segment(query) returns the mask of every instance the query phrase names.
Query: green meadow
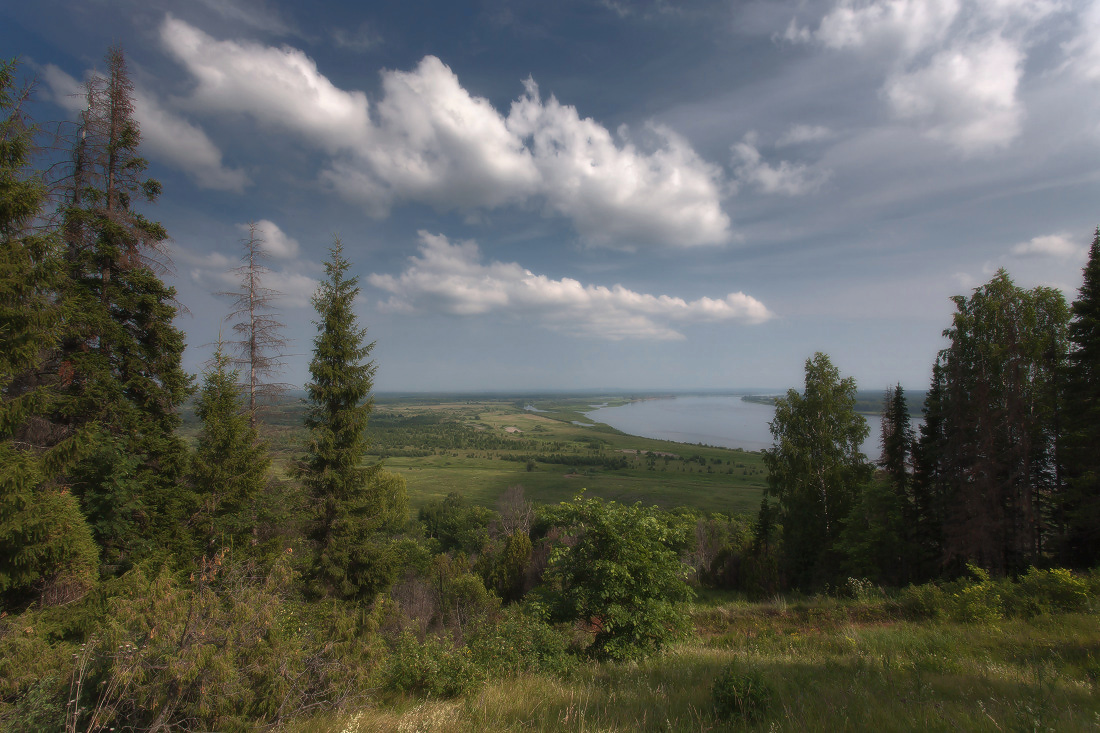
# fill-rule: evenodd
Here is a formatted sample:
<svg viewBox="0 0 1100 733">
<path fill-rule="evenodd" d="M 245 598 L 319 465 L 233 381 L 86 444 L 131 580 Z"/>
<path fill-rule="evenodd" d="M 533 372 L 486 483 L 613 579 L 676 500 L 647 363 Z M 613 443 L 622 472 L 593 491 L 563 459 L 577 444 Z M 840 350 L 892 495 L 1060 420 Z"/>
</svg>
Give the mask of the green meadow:
<svg viewBox="0 0 1100 733">
<path fill-rule="evenodd" d="M 714 592 L 692 605 L 693 635 L 657 656 L 633 663 L 588 663 L 559 678 L 527 674 L 489 682 L 458 699 L 442 700 L 396 697 L 379 706 L 310 721 L 308 730 L 339 731 L 616 731 L 895 731 L 1094 731 L 1100 728 L 1100 627 L 1094 574 L 1090 613 L 1046 613 L 1034 617 L 973 621 L 912 619 L 898 600 L 879 594 L 858 600 L 829 596 L 749 602 Z M 768 705 L 756 721 L 717 719 L 710 692 L 721 670 L 729 664 L 759 671 L 773 691 Z"/>
</svg>

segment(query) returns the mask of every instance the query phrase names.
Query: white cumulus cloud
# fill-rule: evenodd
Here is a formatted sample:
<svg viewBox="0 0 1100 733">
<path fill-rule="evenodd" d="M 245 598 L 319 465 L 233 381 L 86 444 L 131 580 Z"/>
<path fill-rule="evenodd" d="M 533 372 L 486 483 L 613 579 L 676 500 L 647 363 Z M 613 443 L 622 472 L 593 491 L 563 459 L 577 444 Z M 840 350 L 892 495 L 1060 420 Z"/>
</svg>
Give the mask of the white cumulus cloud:
<svg viewBox="0 0 1100 733">
<path fill-rule="evenodd" d="M 841 0 L 822 20 L 813 37 L 827 47 L 835 49 L 891 49 L 909 58 L 926 48 L 943 40 L 960 11 L 961 3 L 957 0 Z"/>
<path fill-rule="evenodd" d="M 563 105 L 553 95 L 543 103 L 534 80 L 526 80 L 524 96 L 513 103 L 508 119 L 509 129 L 529 142 L 541 179 L 542 192 L 552 208 L 572 218 L 581 234 L 594 241 L 616 239 L 629 242 L 660 242 L 683 247 L 720 244 L 729 240 L 729 219 L 720 206 L 721 170 L 701 159 L 684 139 L 664 126 L 651 125 L 646 129 L 656 143 L 649 153 L 637 148 L 622 130 L 617 142 L 606 128 L 590 118 L 581 118 L 575 106 Z"/>
<path fill-rule="evenodd" d="M 302 131 L 331 152 L 361 145 L 369 131 L 368 101 L 364 92 L 340 90 L 320 73 L 314 61 L 301 51 L 288 46 L 277 48 L 251 42 L 219 41 L 183 21 L 168 15 L 160 28 L 160 36 L 165 48 L 188 69 L 198 83 L 189 100 L 195 105 L 213 111 L 247 114 L 261 122 L 293 131 Z"/>
<path fill-rule="evenodd" d="M 814 29 L 802 27 L 793 21 L 784 37 L 796 42 L 815 42 L 826 48 L 868 54 L 884 71 L 881 93 L 893 116 L 916 126 L 926 137 L 943 142 L 965 155 L 989 153 L 1010 145 L 1020 135 L 1026 111 L 1018 93 L 1030 47 L 1043 36 L 1043 22 L 1054 15 L 1070 11 L 1075 5 L 1061 0 L 838 0 Z M 1066 51 L 1077 54 L 1087 69 L 1093 41 L 1082 41 Z"/>
<path fill-rule="evenodd" d="M 943 140 L 966 152 L 977 152 L 1009 144 L 1019 134 L 1023 109 L 1016 95 L 1024 56 L 1016 45 L 996 35 L 962 47 L 949 49 L 936 54 L 926 67 L 892 78 L 885 87 L 885 94 L 898 118 L 926 121 L 925 133 L 930 137 Z"/>
<path fill-rule="evenodd" d="M 1066 259 L 1075 258 L 1083 254 L 1086 249 L 1064 234 L 1053 234 L 1035 237 L 1028 241 L 1016 244 L 1012 249 L 1012 254 L 1019 256 L 1042 256 Z"/>
<path fill-rule="evenodd" d="M 299 258 L 299 242 L 288 235 L 273 221 L 262 219 L 254 223 L 264 251 L 271 255 L 274 261 L 265 262 L 261 285 L 275 294 L 275 308 L 289 307 L 304 308 L 311 306 L 311 299 L 319 285 L 319 281 L 306 273 L 320 271 L 320 264 Z M 234 241 L 226 240 L 217 250 L 203 254 L 196 252 L 189 246 L 174 242 L 170 245 L 170 253 L 175 262 L 186 267 L 192 280 L 212 294 L 239 291 L 241 274 L 237 270 L 242 266 L 243 242 L 248 240 L 250 224 L 244 223 L 236 225 L 242 236 Z"/>
<path fill-rule="evenodd" d="M 584 284 L 571 278 L 554 279 L 535 274 L 516 263 L 483 262 L 476 242 L 451 243 L 445 236 L 420 231 L 420 255 L 411 257 L 409 267 L 399 275 L 373 274 L 366 279 L 373 286 L 392 295 L 382 306 L 402 312 L 435 311 L 461 315 L 505 313 L 535 321 L 544 327 L 575 335 L 619 340 L 626 339 L 674 340 L 685 338 L 676 328 L 677 324 L 729 321 L 757 324 L 773 316 L 761 302 L 739 291 L 722 298 L 702 298 L 692 301 L 666 295 L 643 294 L 618 285 L 611 287 Z"/>
<path fill-rule="evenodd" d="M 528 150 L 487 100 L 473 96 L 462 87 L 455 73 L 434 56 L 427 56 L 412 72 L 388 71 L 383 73 L 384 96 L 376 106 L 378 122 L 367 143 L 356 147 L 354 154 L 338 161 L 323 175 L 341 192 L 353 198 L 361 198 L 378 212 L 384 212 L 394 198 L 423 201 L 444 209 L 490 208 L 521 200 L 536 190 L 539 176 Z"/>
<path fill-rule="evenodd" d="M 722 210 L 723 171 L 699 157 L 687 141 L 664 126 L 648 125 L 644 131 L 650 145 L 635 145 L 623 132 L 613 136 L 605 127 L 552 97 L 543 101 L 532 79 L 506 115 L 464 88 L 455 73 L 438 58 L 426 55 L 412 71 L 383 70 L 381 97 L 371 106 L 362 92 L 337 89 L 302 52 L 289 47 L 273 48 L 250 42 L 220 41 L 169 15 L 161 27 L 162 42 L 198 81 L 191 99 L 197 107 L 213 112 L 249 115 L 265 124 L 293 131 L 330 154 L 320 178 L 374 216 L 383 216 L 400 201 L 424 202 L 442 210 L 472 211 L 511 205 L 537 205 L 568 218 L 587 242 L 627 248 L 651 244 L 687 247 L 730 242 L 730 217 Z"/>
<path fill-rule="evenodd" d="M 833 136 L 833 132 L 828 128 L 823 126 L 800 124 L 794 124 L 776 141 L 776 147 L 784 147 L 829 139 Z"/>
<path fill-rule="evenodd" d="M 190 174 L 201 187 L 239 192 L 251 181 L 243 170 L 227 168 L 223 163 L 222 154 L 202 129 L 162 107 L 155 98 L 138 89 L 134 97 L 134 113 L 142 132 L 142 150 L 154 158 L 158 159 Z"/>
</svg>

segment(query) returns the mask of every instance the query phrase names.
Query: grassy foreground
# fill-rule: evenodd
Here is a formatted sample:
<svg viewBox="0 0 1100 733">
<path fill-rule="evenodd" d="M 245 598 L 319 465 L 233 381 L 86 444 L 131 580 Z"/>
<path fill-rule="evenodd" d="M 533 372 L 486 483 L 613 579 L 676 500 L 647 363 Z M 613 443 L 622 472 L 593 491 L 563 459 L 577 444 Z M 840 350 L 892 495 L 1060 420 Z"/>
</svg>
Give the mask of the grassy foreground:
<svg viewBox="0 0 1100 733">
<path fill-rule="evenodd" d="M 697 603 L 694 608 L 695 636 L 642 663 L 580 665 L 566 680 L 528 676 L 492 682 L 455 701 L 396 699 L 385 705 L 309 722 L 299 731 L 670 731 L 770 730 L 785 731 L 1096 731 L 1100 726 L 1100 616 L 1095 613 L 1052 614 L 980 624 L 903 620 L 896 603 L 882 599 L 857 602 L 818 597 L 798 602 L 746 603 L 726 600 Z M 731 662 L 761 671 L 775 691 L 765 716 L 753 724 L 716 721 L 711 701 L 711 687 L 720 670 Z"/>
</svg>

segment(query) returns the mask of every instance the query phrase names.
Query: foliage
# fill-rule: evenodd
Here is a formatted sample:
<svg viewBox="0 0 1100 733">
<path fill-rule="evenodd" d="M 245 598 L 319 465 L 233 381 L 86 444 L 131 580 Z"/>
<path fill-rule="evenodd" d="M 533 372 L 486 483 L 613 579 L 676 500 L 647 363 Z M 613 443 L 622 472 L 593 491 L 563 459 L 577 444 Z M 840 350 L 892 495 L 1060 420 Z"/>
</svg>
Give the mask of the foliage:
<svg viewBox="0 0 1100 733">
<path fill-rule="evenodd" d="M 715 680 L 712 690 L 712 696 L 716 717 L 720 720 L 740 720 L 750 722 L 758 721 L 766 715 L 774 695 L 772 688 L 763 675 L 758 669 L 752 668 L 745 670 L 737 663 L 731 663 L 724 668 Z"/>
<path fill-rule="evenodd" d="M 63 483 L 60 477 L 88 448 L 89 432 L 58 429 L 46 420 L 54 401 L 47 357 L 58 344 L 65 313 L 54 294 L 64 281 L 56 236 L 34 231 L 46 199 L 41 176 L 30 168 L 36 129 L 23 115 L 22 106 L 28 95 L 15 89 L 16 62 L 0 63 L 0 209 L 0 592 L 7 601 L 24 602 L 34 594 L 41 603 L 67 602 L 78 596 L 95 581 L 99 553 L 77 500 Z"/>
<path fill-rule="evenodd" d="M 383 689 L 391 691 L 430 697 L 454 697 L 467 691 L 475 682 L 475 671 L 467 656 L 467 649 L 456 648 L 444 640 L 430 635 L 421 642 L 412 632 L 405 631 L 399 636 L 390 650 L 381 673 Z"/>
<path fill-rule="evenodd" d="M 375 364 L 367 360 L 374 343 L 364 343 L 366 330 L 360 327 L 352 307 L 359 290 L 356 278 L 346 276 L 351 264 L 343 258 L 341 242 L 336 239 L 325 266 L 327 277 L 314 296 L 313 304 L 318 316 L 307 394 L 309 408 L 305 423 L 311 434 L 299 474 L 317 509 L 312 533 L 317 559 L 314 581 L 318 592 L 341 598 L 368 598 L 392 585 L 399 571 L 392 542 L 383 534 L 407 514 L 403 479 L 381 474 L 381 466 L 360 466 L 369 444 L 365 432 L 373 401 L 370 397 Z"/>
<path fill-rule="evenodd" d="M 210 552 L 224 547 L 246 548 L 254 538 L 256 523 L 255 505 L 266 484 L 270 461 L 267 446 L 259 442 L 256 431 L 252 428 L 237 386 L 238 371 L 229 369 L 230 361 L 219 344 L 214 354 L 212 367 L 206 372 L 195 410 L 202 424 L 198 437 L 195 458 L 192 463 L 191 482 L 201 502 L 195 522 L 199 545 Z"/>
<path fill-rule="evenodd" d="M 499 608 L 500 599 L 486 588 L 480 576 L 474 573 L 467 558 L 462 554 L 452 557 L 446 554 L 441 554 L 434 557 L 428 571 L 428 579 L 439 615 L 439 621 L 446 628 L 452 630 L 460 640 L 468 627 L 482 622 Z"/>
<path fill-rule="evenodd" d="M 871 577 L 893 586 L 901 586 L 913 571 L 916 551 L 911 536 L 911 524 L 907 521 L 909 505 L 905 496 L 898 493 L 896 485 L 876 479 L 866 484 L 851 509 L 842 531 L 839 544 L 844 554 L 842 565 L 851 573 L 863 577 Z"/>
<path fill-rule="evenodd" d="M 1100 563 L 1100 228 L 1097 228 L 1089 252 L 1089 258 L 1084 270 L 1084 281 L 1072 306 L 1072 317 L 1069 327 L 1069 344 L 1063 389 L 1060 455 L 1066 486 L 1058 514 L 1067 525 L 1060 552 L 1067 563 L 1080 568 L 1093 567 Z"/>
<path fill-rule="evenodd" d="M 108 51 L 106 76 L 92 76 L 87 85 L 88 110 L 84 111 L 73 154 L 73 169 L 61 224 L 68 278 L 60 295 L 66 306 L 66 319 L 58 366 L 60 398 L 51 419 L 63 429 L 97 422 L 104 445 L 73 478 L 72 489 L 80 496 L 108 564 L 120 568 L 148 555 L 181 557 L 186 563 L 193 556 L 186 524 L 197 503 L 183 479 L 187 457 L 185 445 L 176 434 L 178 408 L 191 391 L 190 378 L 181 367 L 184 334 L 172 324 L 176 313 L 175 292 L 160 280 L 167 232 L 132 208 L 136 200 L 154 201 L 160 193 L 159 182 L 143 178 L 147 165 L 137 152 L 141 137 L 133 112 L 133 89 L 120 48 Z M 109 502 L 100 494 L 101 484 L 84 480 L 92 476 L 106 482 L 115 494 Z M 110 462 L 103 458 L 116 450 L 133 460 Z"/>
<path fill-rule="evenodd" d="M 425 535 L 438 541 L 440 549 L 445 552 L 459 551 L 471 554 L 480 552 L 489 540 L 489 526 L 497 516 L 496 512 L 484 507 L 469 504 L 463 496 L 456 492 L 451 492 L 444 499 L 428 503 L 418 511 L 418 519 L 424 527 Z"/>
<path fill-rule="evenodd" d="M 908 619 L 945 619 L 973 623 L 990 623 L 1003 618 L 1031 618 L 1036 616 L 1087 611 L 1094 592 L 1090 590 L 1088 582 L 1065 569 L 1045 569 L 1031 568 L 1015 581 L 1008 578 L 994 579 L 983 569 L 970 564 L 967 576 L 947 584 L 930 583 L 905 587 L 898 595 L 898 603 Z"/>
<path fill-rule="evenodd" d="M 882 457 L 879 463 L 889 476 L 896 492 L 903 496 L 907 496 L 911 464 L 911 450 L 915 437 L 904 391 L 899 383 L 893 387 L 887 389 L 883 402 L 881 439 Z"/>
<path fill-rule="evenodd" d="M 513 606 L 497 619 L 480 624 L 466 639 L 464 644 L 458 646 L 448 637 L 428 636 L 421 641 L 411 632 L 404 632 L 396 638 L 381 673 L 383 686 L 386 690 L 428 697 L 448 698 L 466 693 L 474 686 L 487 680 L 504 678 L 523 673 L 561 675 L 572 666 L 572 658 L 568 652 L 568 640 L 562 632 L 526 614 Z"/>
<path fill-rule="evenodd" d="M 638 658 L 659 650 L 682 631 L 687 621 L 683 604 L 693 596 L 687 583 L 688 569 L 680 562 L 677 550 L 688 543 L 684 531 L 657 509 L 579 497 L 546 510 L 550 523 L 562 527 L 569 538 L 554 548 L 545 579 L 551 591 L 554 616 L 560 620 L 581 623 L 594 632 L 590 652 L 597 658 L 624 659 Z"/>
<path fill-rule="evenodd" d="M 775 418 L 770 425 L 775 445 L 765 452 L 770 495 L 777 498 L 782 531 L 785 566 L 790 583 L 800 586 L 827 580 L 836 572 L 839 537 L 845 521 L 873 470 L 859 448 L 869 432 L 865 419 L 854 412 L 856 386 L 853 378 L 842 379 L 826 355 L 818 353 L 805 364 L 805 386 L 803 394 L 789 389 L 787 396 L 777 401 Z"/>
<path fill-rule="evenodd" d="M 941 491 L 944 562 L 957 565 L 970 561 L 999 574 L 1018 571 L 1039 558 L 1051 534 L 1050 523 L 1058 481 L 1056 453 L 1057 375 L 1066 351 L 1067 306 L 1060 290 L 1044 287 L 1026 290 L 1017 287 L 1003 270 L 968 298 L 956 295 L 952 326 L 943 333 L 952 343 L 939 354 L 928 401 L 928 417 L 922 435 L 923 476 L 933 491 Z"/>
</svg>

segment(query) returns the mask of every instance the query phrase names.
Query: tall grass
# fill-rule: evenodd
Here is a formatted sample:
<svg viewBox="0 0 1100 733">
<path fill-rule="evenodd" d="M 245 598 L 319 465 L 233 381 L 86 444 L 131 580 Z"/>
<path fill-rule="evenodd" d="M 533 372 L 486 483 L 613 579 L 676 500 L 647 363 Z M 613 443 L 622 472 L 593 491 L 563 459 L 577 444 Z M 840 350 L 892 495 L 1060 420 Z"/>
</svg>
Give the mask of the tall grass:
<svg viewBox="0 0 1100 733">
<path fill-rule="evenodd" d="M 455 701 L 394 700 L 394 705 L 314 722 L 317 730 L 406 731 L 684 731 L 762 730 L 774 731 L 1047 731 L 1094 731 L 1100 728 L 1100 617 L 1096 609 L 976 622 L 904 619 L 900 605 L 886 599 L 850 601 L 823 597 L 763 603 L 709 601 L 695 609 L 696 637 L 642 663 L 580 665 L 563 680 L 529 674 L 490 683 Z M 714 680 L 728 663 L 759 671 L 774 690 L 769 708 L 757 723 L 716 720 L 711 695 Z"/>
</svg>

